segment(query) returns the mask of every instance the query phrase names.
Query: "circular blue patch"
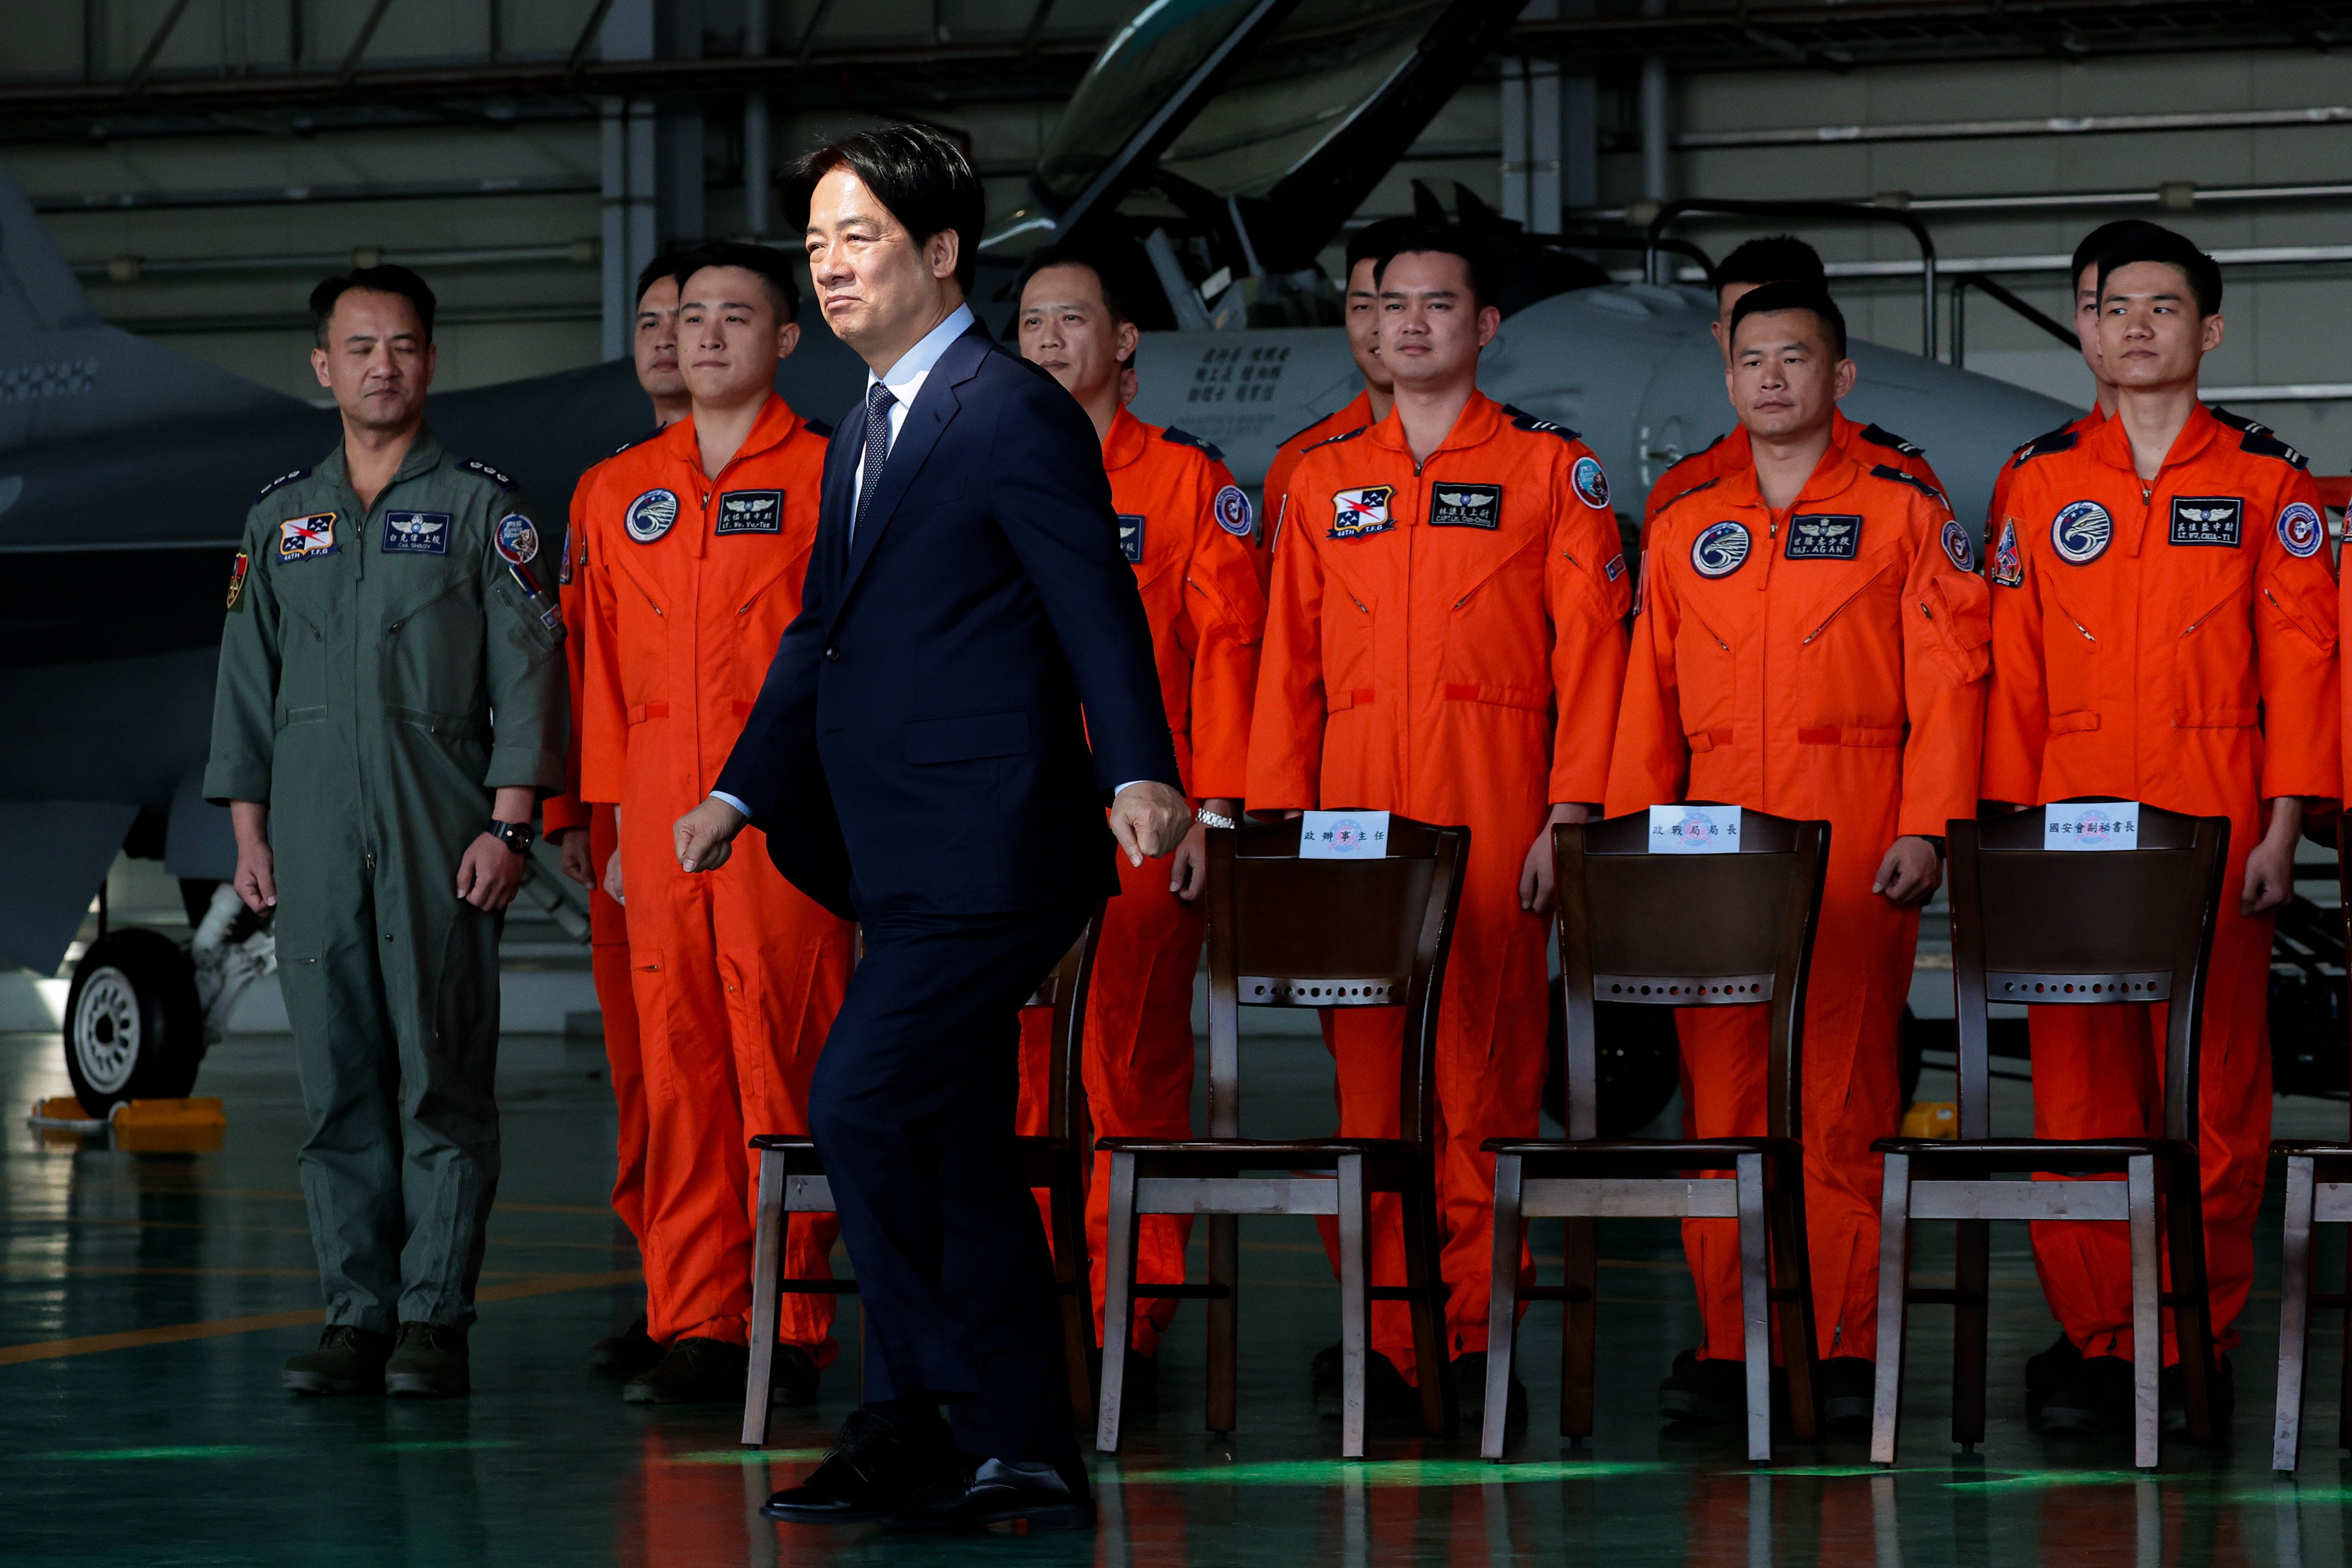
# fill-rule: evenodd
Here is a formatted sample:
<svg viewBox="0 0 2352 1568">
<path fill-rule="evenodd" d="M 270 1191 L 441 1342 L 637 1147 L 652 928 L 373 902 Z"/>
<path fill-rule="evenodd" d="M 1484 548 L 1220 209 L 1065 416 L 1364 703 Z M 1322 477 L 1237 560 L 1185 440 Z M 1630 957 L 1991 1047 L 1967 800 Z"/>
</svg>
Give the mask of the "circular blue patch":
<svg viewBox="0 0 2352 1568">
<path fill-rule="evenodd" d="M 1965 528 L 1956 519 L 1948 519 L 1942 532 L 1942 545 L 1957 570 L 1973 574 L 1975 567 L 1972 541 Z"/>
<path fill-rule="evenodd" d="M 1596 458 L 1587 455 L 1579 458 L 1572 469 L 1572 483 L 1579 496 L 1588 506 L 1597 509 L 1607 509 L 1610 502 L 1610 489 L 1601 465 Z"/>
<path fill-rule="evenodd" d="M 643 544 L 654 542 L 668 532 L 678 516 L 678 499 L 673 492 L 665 488 L 656 488 L 642 494 L 630 504 L 624 519 L 631 540 Z"/>
<path fill-rule="evenodd" d="M 2307 559 L 2316 553 L 2325 542 L 2326 535 L 2326 526 L 2319 514 L 2306 503 L 2295 502 L 2282 509 L 2276 519 L 2276 527 L 2281 544 L 2292 556 Z"/>
<path fill-rule="evenodd" d="M 539 549 L 539 537 L 531 520 L 520 513 L 511 513 L 499 519 L 495 536 L 495 547 L 503 559 L 514 565 L 524 565 L 535 559 Z"/>
<path fill-rule="evenodd" d="M 1229 485 L 1223 487 L 1213 499 L 1212 510 L 1220 527 L 1232 535 L 1247 538 L 1253 534 L 1255 528 L 1254 513 L 1246 496 L 1239 487 Z"/>
<path fill-rule="evenodd" d="M 1738 521 L 1726 520 L 1711 525 L 1697 535 L 1691 549 L 1692 566 L 1703 578 L 1718 579 L 1728 576 L 1743 564 L 1750 550 L 1751 539 L 1748 530 Z"/>
<path fill-rule="evenodd" d="M 2062 559 L 2075 565 L 2086 565 L 2103 554 L 2112 539 L 2113 525 L 2110 514 L 2099 503 L 2080 499 L 2063 507 L 2053 521 L 2051 536 L 2053 548 Z"/>
</svg>

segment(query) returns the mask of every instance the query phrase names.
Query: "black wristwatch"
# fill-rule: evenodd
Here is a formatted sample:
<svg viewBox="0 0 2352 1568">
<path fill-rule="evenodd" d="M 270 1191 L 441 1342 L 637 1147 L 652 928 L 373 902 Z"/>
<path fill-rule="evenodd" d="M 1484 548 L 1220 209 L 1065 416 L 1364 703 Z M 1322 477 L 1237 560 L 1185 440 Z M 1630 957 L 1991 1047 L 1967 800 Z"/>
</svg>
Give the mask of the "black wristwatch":
<svg viewBox="0 0 2352 1568">
<path fill-rule="evenodd" d="M 534 831 L 530 822 L 508 822 L 493 819 L 486 830 L 488 834 L 497 839 L 514 853 L 523 855 L 528 853 L 534 838 Z"/>
</svg>

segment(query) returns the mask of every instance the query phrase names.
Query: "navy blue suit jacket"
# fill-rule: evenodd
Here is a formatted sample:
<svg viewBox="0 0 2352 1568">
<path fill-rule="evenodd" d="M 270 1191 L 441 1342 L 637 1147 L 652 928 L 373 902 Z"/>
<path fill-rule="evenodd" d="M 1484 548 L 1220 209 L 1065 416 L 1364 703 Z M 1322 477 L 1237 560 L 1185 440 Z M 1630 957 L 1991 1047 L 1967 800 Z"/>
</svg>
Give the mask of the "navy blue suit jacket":
<svg viewBox="0 0 2352 1568">
<path fill-rule="evenodd" d="M 855 476 L 862 455 L 863 407 L 851 410 L 830 442 L 802 613 L 784 632 L 759 698 L 715 787 L 748 804 L 781 872 L 814 899 L 840 914 L 1007 912 L 1087 903 L 1118 891 L 1104 805 L 1118 785 L 1142 779 L 1181 785 L 1140 596 L 1123 554 L 1098 442 L 1085 411 L 1045 372 L 1004 351 L 978 326 L 950 344 L 909 406 L 865 519 L 851 538 Z"/>
</svg>

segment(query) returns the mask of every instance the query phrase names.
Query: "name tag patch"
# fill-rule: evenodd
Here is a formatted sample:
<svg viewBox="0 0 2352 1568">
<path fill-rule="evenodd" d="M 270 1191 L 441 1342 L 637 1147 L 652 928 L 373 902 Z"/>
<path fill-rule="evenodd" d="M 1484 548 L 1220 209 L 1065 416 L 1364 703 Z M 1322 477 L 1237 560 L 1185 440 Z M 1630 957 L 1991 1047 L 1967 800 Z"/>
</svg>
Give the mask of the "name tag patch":
<svg viewBox="0 0 2352 1568">
<path fill-rule="evenodd" d="M 338 514 L 327 512 L 281 520 L 278 556 L 281 564 L 335 554 L 339 549 L 334 527 Z"/>
<path fill-rule="evenodd" d="M 1493 530 L 1499 528 L 1502 488 L 1499 485 L 1448 485 L 1433 487 L 1428 523 L 1430 527 L 1467 527 Z"/>
<path fill-rule="evenodd" d="M 1784 558 L 1793 560 L 1811 559 L 1851 560 L 1856 558 L 1863 518 L 1858 515 L 1797 515 L 1790 517 Z"/>
<path fill-rule="evenodd" d="M 719 510 L 713 525 L 713 533 L 719 536 L 743 534 L 782 534 L 782 490 L 752 490 L 722 493 L 719 497 Z"/>
<path fill-rule="evenodd" d="M 1146 518 L 1144 515 L 1119 514 L 1118 517 L 1120 548 L 1123 558 L 1129 565 L 1139 564 L 1143 558 Z"/>
<path fill-rule="evenodd" d="M 387 511 L 381 549 L 386 554 L 445 556 L 448 553 L 451 515 L 438 512 Z"/>
<path fill-rule="evenodd" d="M 2169 543 L 2175 546 L 2206 546 L 2235 549 L 2241 545 L 2244 501 L 2240 497 L 2176 497 L 2171 503 Z"/>
<path fill-rule="evenodd" d="M 1389 510 L 1393 486 L 1379 486 L 1340 491 L 1334 494 L 1334 522 L 1328 537 L 1333 539 L 1353 538 L 1388 531 L 1394 526 Z"/>
</svg>

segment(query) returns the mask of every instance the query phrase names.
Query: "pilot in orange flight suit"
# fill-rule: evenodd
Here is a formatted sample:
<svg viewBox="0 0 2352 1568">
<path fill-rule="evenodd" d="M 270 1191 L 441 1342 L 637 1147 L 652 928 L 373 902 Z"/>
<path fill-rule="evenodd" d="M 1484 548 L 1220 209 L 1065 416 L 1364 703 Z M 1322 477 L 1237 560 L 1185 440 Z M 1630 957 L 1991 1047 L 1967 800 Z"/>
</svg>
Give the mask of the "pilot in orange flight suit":
<svg viewBox="0 0 2352 1568">
<path fill-rule="evenodd" d="M 745 443 L 718 478 L 705 476 L 691 417 L 608 461 L 586 540 L 582 796 L 618 806 L 620 850 L 646 1080 L 646 1259 L 651 1335 L 665 1343 L 703 1339 L 738 1347 L 746 1343 L 751 1280 L 752 1133 L 805 1133 L 808 1078 L 843 996 L 853 958 L 854 930 L 784 882 L 756 838 L 716 873 L 679 871 L 670 826 L 706 797 L 750 712 L 782 632 L 800 609 L 801 585 L 816 526 L 826 434 L 771 392 Z M 821 1368 L 834 1358 L 829 1295 L 787 1294 L 779 1337 Z M 824 1277 L 836 1223 L 825 1217 L 794 1220 L 786 1248 L 789 1273 Z"/>
<path fill-rule="evenodd" d="M 1747 430 L 1737 427 L 1699 451 L 1669 466 L 1653 485 L 1645 506 L 1644 532 L 1666 505 L 1695 488 L 1748 468 L 1752 461 Z M 1948 495 L 1920 447 L 1880 427 L 1853 421 L 1840 411 L 1833 415 L 1832 444 L 1864 470 L 1884 465 L 1924 482 L 1941 495 Z"/>
<path fill-rule="evenodd" d="M 2154 480 L 2140 479 L 2125 416 L 2069 427 L 2028 445 L 2011 464 L 1990 547 L 1994 646 L 1982 796 L 2023 807 L 2103 795 L 2231 820 L 2230 856 L 2211 945 L 2199 1089 L 2206 1262 L 2218 1346 L 2230 1348 L 2252 1281 L 2252 1229 L 2264 1185 L 2271 1110 L 2267 997 L 2273 915 L 2241 913 L 2249 853 L 2266 838 L 2262 803 L 2340 795 L 2338 608 L 2321 501 L 2301 455 L 2250 422 L 2222 420 L 2193 402 Z M 2145 1135 L 2159 1123 L 2165 1006 L 2032 1009 L 2036 1135 L 2064 1138 Z M 2128 1250 L 2121 1224 L 2034 1226 L 2036 1262 L 2052 1310 L 2083 1356 L 2105 1359 L 2107 1385 L 2132 1354 Z M 2098 1388 L 2066 1385 L 2042 1413 L 2045 1429 L 2098 1429 L 2128 1417 L 2128 1369 L 2122 1370 L 2121 1407 L 2100 1418 Z M 2168 1313 L 2163 1359 L 2178 1362 Z M 2217 269 L 2205 314 L 2220 302 Z"/>
<path fill-rule="evenodd" d="M 1553 806 L 1600 800 L 1622 668 L 1630 581 L 1601 464 L 1575 434 L 1473 392 L 1451 432 L 1418 470 L 1398 413 L 1311 448 L 1286 484 L 1252 737 L 1246 798 L 1253 812 L 1323 807 L 1380 810 L 1471 829 L 1469 859 L 1437 1034 L 1438 1180 L 1448 1355 L 1484 1354 L 1491 1270 L 1492 1160 L 1479 1147 L 1489 1137 L 1534 1135 L 1547 1060 L 1547 918 L 1521 906 L 1521 872 Z M 1337 1054 L 1342 1135 L 1396 1136 L 1402 1019 L 1395 1009 L 1331 1009 L 1325 1029 Z M 1409 1381 L 1418 1382 L 1408 1311 L 1402 1302 L 1373 1303 L 1370 1341 Z M 1372 1281 L 1390 1286 L 1403 1281 L 1399 1213 L 1392 1201 L 1374 1207 Z"/>
<path fill-rule="evenodd" d="M 1858 461 L 1874 450 L 1832 440 L 1790 506 L 1777 512 L 1763 498 L 1749 442 L 1738 444 L 1749 463 L 1672 500 L 1650 524 L 1627 679 L 1606 800 L 1612 815 L 1693 800 L 1832 822 L 1831 850 L 1806 1005 L 1802 1118 L 1812 1291 L 1831 1418 L 1867 1418 L 1875 1343 L 1880 1162 L 1869 1146 L 1900 1121 L 1897 1035 L 1914 963 L 1918 913 L 1874 888 L 1900 838 L 1940 841 L 1951 818 L 1973 816 L 1981 739 L 1988 609 L 1970 540 L 1936 490 L 1891 465 Z M 1661 1411 L 1671 1418 L 1736 1420 L 1743 1403 L 1735 1371 L 1744 1350 L 1736 1234 L 1728 1221 L 1685 1220 L 1683 1234 L 1705 1319 L 1705 1343 L 1662 1389 Z M 1766 1130 L 1766 1008 L 1740 1006 L 1677 1011 L 1697 1137 L 1753 1136 Z M 1774 321 L 1835 308 L 1801 285 L 1768 285 L 1751 297 Z"/>
</svg>

